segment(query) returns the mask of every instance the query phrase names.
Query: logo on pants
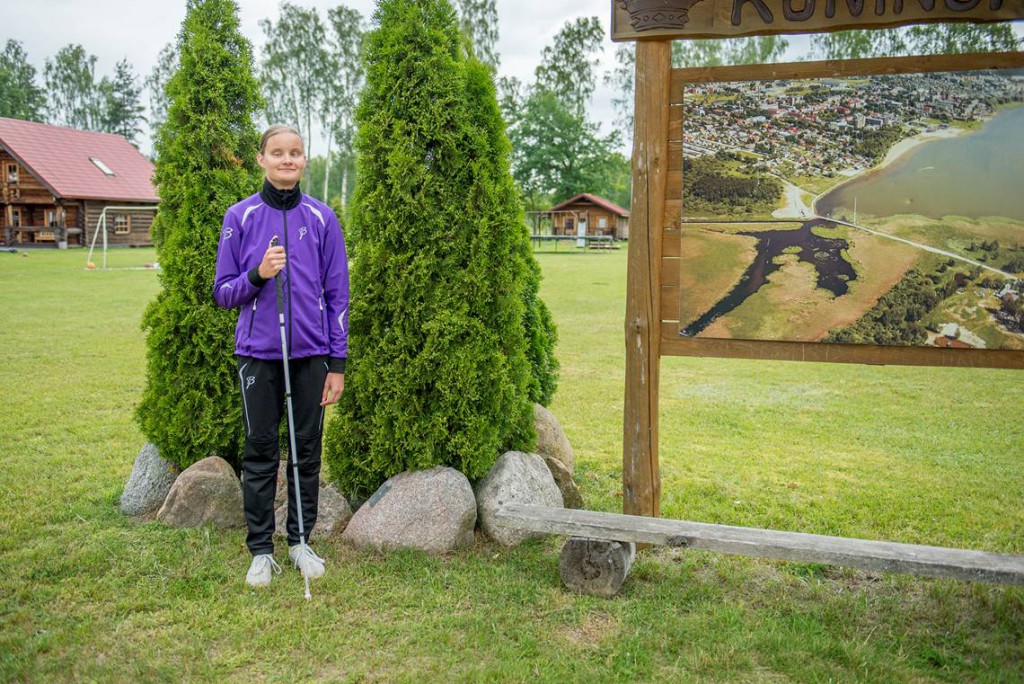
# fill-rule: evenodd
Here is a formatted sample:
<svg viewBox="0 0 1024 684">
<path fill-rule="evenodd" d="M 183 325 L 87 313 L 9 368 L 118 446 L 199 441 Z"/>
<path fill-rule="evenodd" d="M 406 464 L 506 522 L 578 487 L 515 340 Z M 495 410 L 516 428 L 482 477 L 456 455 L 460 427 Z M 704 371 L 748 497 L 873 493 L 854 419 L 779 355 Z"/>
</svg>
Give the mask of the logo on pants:
<svg viewBox="0 0 1024 684">
<path fill-rule="evenodd" d="M 255 376 L 247 376 L 246 379 L 245 389 L 248 390 L 251 386 L 255 384 L 256 379 Z"/>
</svg>

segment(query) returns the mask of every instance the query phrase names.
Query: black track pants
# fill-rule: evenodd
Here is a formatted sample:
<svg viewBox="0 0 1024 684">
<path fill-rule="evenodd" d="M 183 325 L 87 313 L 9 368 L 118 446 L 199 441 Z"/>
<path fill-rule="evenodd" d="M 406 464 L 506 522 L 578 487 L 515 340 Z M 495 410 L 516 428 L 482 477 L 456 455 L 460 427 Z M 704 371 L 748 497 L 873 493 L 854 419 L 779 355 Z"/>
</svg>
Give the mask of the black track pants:
<svg viewBox="0 0 1024 684">
<path fill-rule="evenodd" d="M 285 383 L 282 362 L 238 356 L 238 369 L 242 399 L 242 414 L 246 437 L 243 455 L 242 480 L 244 511 L 248 529 L 247 546 L 253 555 L 273 553 L 274 511 L 278 465 L 280 460 L 279 427 L 282 421 L 287 421 L 285 403 Z M 304 530 L 307 542 L 317 518 L 322 436 L 324 410 L 320 405 L 327 369 L 327 357 L 311 357 L 290 360 L 290 373 L 300 491 L 302 501 Z M 287 465 L 288 501 L 287 539 L 289 545 L 298 544 L 300 539 L 296 503 L 293 467 L 290 458 Z"/>
</svg>

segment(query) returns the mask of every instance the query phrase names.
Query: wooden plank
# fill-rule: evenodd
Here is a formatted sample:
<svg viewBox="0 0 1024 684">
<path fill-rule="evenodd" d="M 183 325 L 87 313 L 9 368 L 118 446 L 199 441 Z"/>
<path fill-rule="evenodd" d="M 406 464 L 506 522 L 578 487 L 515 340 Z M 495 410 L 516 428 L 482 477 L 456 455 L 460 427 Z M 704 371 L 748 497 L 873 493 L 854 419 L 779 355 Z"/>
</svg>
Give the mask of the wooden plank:
<svg viewBox="0 0 1024 684">
<path fill-rule="evenodd" d="M 679 227 L 670 225 L 663 228 L 662 247 L 662 254 L 663 258 L 673 257 L 678 258 L 681 253 L 681 231 Z"/>
<path fill-rule="evenodd" d="M 683 166 L 683 150 L 681 145 L 673 145 L 669 147 L 668 156 L 668 171 L 674 172 L 677 171 L 681 171 Z"/>
<path fill-rule="evenodd" d="M 496 514 L 506 524 L 529 531 L 613 541 L 645 543 L 791 561 L 849 566 L 870 570 L 1024 586 L 1024 556 L 769 530 L 588 511 L 551 508 L 509 503 Z"/>
<path fill-rule="evenodd" d="M 719 82 L 771 80 L 786 80 L 886 74 L 945 72 L 952 71 L 1014 68 L 1024 67 L 1024 52 L 1004 52 L 957 55 L 940 55 L 913 57 L 880 58 L 718 67 L 708 67 L 672 70 L 670 100 L 675 106 L 683 102 L 684 90 L 689 84 Z"/>
<path fill-rule="evenodd" d="M 673 103 L 670 105 L 669 122 L 669 136 L 668 138 L 670 143 L 681 143 L 683 138 L 684 116 L 684 112 L 680 102 L 678 103 Z"/>
<path fill-rule="evenodd" d="M 868 2 L 852 0 L 834 2 L 809 0 L 671 0 L 655 3 L 646 0 L 614 0 L 612 4 L 611 35 L 613 41 L 721 38 L 745 36 L 818 33 L 854 29 L 874 29 L 931 22 L 960 22 L 989 23 L 1024 18 L 1024 4 L 1018 0 L 949 0 L 927 1 L 901 0 Z"/>
<path fill-rule="evenodd" d="M 1024 369 L 1024 351 L 972 349 L 946 349 L 934 347 L 837 344 L 679 337 L 679 324 L 663 323 L 660 347 L 663 356 L 681 356 L 712 357 L 783 361 L 798 361 L 884 365 L 930 366 L 972 368 Z"/>
<path fill-rule="evenodd" d="M 990 53 L 840 60 L 682 69 L 672 69 L 670 101 L 674 104 L 682 104 L 684 88 L 687 84 L 719 82 L 771 80 L 787 80 L 889 74 L 948 72 L 991 69 L 1019 68 L 1024 65 L 1024 52 Z"/>
<path fill-rule="evenodd" d="M 678 328 L 680 309 L 680 290 L 678 287 L 662 286 L 661 290 L 660 309 L 660 321 L 663 323 L 668 322 L 672 322 L 676 323 Z"/>
<path fill-rule="evenodd" d="M 662 271 L 661 276 L 661 285 L 669 287 L 679 287 L 680 279 L 680 259 L 673 259 L 671 264 L 667 264 L 663 262 L 663 266 L 670 266 L 672 267 Z"/>
<path fill-rule="evenodd" d="M 660 502 L 660 477 L 658 471 L 658 402 L 660 359 L 659 341 L 660 255 L 665 216 L 665 191 L 668 155 L 668 91 L 670 72 L 671 42 L 645 42 L 636 47 L 635 125 L 633 157 L 632 208 L 628 254 L 626 318 L 625 323 L 626 369 L 623 439 L 623 510 L 628 513 L 657 516 Z"/>
<path fill-rule="evenodd" d="M 681 169 L 668 170 L 666 181 L 666 219 L 664 224 L 666 227 L 673 226 L 680 226 L 681 202 L 683 195 L 683 175 Z M 679 209 L 669 213 L 667 205 L 674 201 Z M 670 143 L 670 145 L 675 145 L 675 143 Z"/>
<path fill-rule="evenodd" d="M 680 192 L 677 199 L 666 199 L 664 209 L 665 220 L 664 224 L 666 227 L 675 226 L 679 226 L 681 223 L 682 201 Z M 671 180 L 673 173 L 679 173 L 679 182 L 681 186 L 681 172 L 669 172 L 669 177 Z"/>
</svg>

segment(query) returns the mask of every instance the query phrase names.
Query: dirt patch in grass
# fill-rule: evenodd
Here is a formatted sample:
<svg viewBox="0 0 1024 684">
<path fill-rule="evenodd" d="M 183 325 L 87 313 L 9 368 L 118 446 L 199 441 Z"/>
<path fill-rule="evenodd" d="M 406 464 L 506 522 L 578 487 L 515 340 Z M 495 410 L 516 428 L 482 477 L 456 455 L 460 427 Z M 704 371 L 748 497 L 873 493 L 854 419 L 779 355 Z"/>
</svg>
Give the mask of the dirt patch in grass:
<svg viewBox="0 0 1024 684">
<path fill-rule="evenodd" d="M 620 632 L 618 621 L 612 616 L 603 612 L 594 612 L 586 614 L 579 623 L 565 631 L 565 637 L 571 643 L 578 646 L 598 646 L 615 637 Z"/>
</svg>

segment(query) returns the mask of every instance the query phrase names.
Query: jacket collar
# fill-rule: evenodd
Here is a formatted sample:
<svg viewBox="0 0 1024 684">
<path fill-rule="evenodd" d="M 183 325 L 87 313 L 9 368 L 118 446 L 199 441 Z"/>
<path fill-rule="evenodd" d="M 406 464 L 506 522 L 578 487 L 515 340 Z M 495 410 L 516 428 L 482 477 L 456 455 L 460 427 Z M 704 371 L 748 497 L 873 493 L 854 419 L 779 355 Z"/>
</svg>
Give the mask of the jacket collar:
<svg viewBox="0 0 1024 684">
<path fill-rule="evenodd" d="M 263 187 L 260 192 L 260 196 L 267 205 L 275 209 L 286 210 L 292 209 L 299 205 L 301 198 L 301 190 L 298 182 L 293 188 L 285 190 L 281 190 L 274 187 L 269 180 L 265 179 Z"/>
</svg>

